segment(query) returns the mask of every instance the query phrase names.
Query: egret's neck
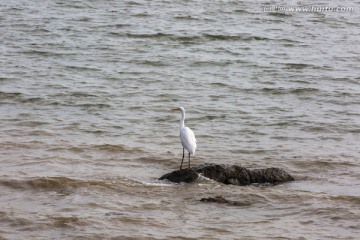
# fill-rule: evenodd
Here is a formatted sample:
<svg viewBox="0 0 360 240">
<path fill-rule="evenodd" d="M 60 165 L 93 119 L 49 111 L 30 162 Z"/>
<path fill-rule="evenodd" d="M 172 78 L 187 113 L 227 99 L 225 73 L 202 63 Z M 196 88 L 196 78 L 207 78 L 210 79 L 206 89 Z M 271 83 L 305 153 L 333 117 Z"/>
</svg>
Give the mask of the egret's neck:
<svg viewBox="0 0 360 240">
<path fill-rule="evenodd" d="M 184 128 L 185 127 L 184 123 L 185 117 L 185 112 L 181 112 L 182 116 L 181 120 L 180 121 L 180 129 Z"/>
</svg>

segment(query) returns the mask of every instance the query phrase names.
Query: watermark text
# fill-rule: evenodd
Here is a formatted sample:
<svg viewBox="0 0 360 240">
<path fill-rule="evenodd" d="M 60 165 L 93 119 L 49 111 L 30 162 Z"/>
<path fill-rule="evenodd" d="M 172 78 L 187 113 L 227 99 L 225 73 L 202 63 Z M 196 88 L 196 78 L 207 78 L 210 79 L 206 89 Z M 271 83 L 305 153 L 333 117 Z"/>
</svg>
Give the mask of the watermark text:
<svg viewBox="0 0 360 240">
<path fill-rule="evenodd" d="M 302 13 L 306 12 L 310 13 L 325 12 L 339 12 L 337 13 L 346 12 L 352 12 L 354 11 L 354 7 L 339 6 L 335 6 L 315 5 L 293 6 L 283 5 L 262 5 L 261 8 L 262 12 L 269 13 L 285 13 L 290 12 L 288 13 L 294 12 L 298 12 Z"/>
</svg>

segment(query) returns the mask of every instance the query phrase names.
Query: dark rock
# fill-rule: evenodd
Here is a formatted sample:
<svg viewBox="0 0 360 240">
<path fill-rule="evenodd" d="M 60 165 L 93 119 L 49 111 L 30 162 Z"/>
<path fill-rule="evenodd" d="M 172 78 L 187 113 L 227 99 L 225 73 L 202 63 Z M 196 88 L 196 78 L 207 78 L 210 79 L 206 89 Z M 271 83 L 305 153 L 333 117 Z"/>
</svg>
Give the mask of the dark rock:
<svg viewBox="0 0 360 240">
<path fill-rule="evenodd" d="M 296 180 L 292 177 L 292 176 L 282 169 L 278 168 L 267 168 L 265 169 L 256 169 L 252 170 L 253 181 L 259 183 L 274 183 L 272 184 L 287 182 Z"/>
<path fill-rule="evenodd" d="M 230 166 L 220 165 L 204 165 L 206 166 L 202 166 L 198 167 L 197 172 L 202 174 L 203 176 L 214 180 L 225 184 L 244 185 L 248 185 L 252 183 L 254 183 L 254 181 L 252 181 L 252 177 L 251 170 L 247 169 L 246 168 L 234 165 Z"/>
<path fill-rule="evenodd" d="M 246 202 L 234 201 L 226 199 L 221 196 L 217 196 L 214 198 L 210 197 L 206 198 L 203 198 L 199 201 L 204 202 L 213 202 L 217 203 L 230 205 L 235 206 L 249 206 L 252 204 L 248 202 Z"/>
<path fill-rule="evenodd" d="M 198 179 L 198 175 L 196 171 L 192 168 L 188 169 L 177 170 L 167 174 L 163 175 L 159 180 L 164 180 L 166 179 L 172 182 L 176 183 L 185 182 L 189 183 L 194 181 Z"/>
<path fill-rule="evenodd" d="M 240 166 L 234 165 L 228 165 L 206 164 L 207 165 L 202 165 L 188 169 L 177 170 L 170 173 L 166 174 L 159 179 L 162 180 L 166 179 L 172 182 L 178 183 L 181 182 L 192 182 L 198 179 L 198 172 L 203 176 L 225 184 L 243 185 L 247 185 L 255 183 L 266 183 L 275 184 L 287 182 L 295 180 L 290 174 L 279 168 L 275 168 L 259 169 L 251 170 Z"/>
</svg>

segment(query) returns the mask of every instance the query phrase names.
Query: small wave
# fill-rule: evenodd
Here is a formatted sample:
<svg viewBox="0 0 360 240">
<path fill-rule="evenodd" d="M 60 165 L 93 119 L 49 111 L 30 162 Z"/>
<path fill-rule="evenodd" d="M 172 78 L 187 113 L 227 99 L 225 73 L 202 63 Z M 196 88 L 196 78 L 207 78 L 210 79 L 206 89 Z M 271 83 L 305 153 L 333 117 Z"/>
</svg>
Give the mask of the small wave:
<svg viewBox="0 0 360 240">
<path fill-rule="evenodd" d="M 356 78 L 346 78 L 348 77 L 339 78 L 333 77 L 335 78 L 329 78 L 332 80 L 338 82 L 340 81 L 349 83 L 357 85 L 360 85 L 360 77 Z"/>
<path fill-rule="evenodd" d="M 130 15 L 133 17 L 151 17 L 152 15 L 148 13 L 144 12 L 142 13 L 138 13 Z"/>
<path fill-rule="evenodd" d="M 284 12 L 272 12 L 268 13 L 268 15 L 278 17 L 282 17 L 280 18 L 286 17 L 290 17 L 293 15 L 289 14 L 288 14 Z"/>
<path fill-rule="evenodd" d="M 133 25 L 129 24 L 124 24 L 116 23 L 118 24 L 110 25 L 110 26 L 118 28 L 130 27 Z"/>
<path fill-rule="evenodd" d="M 63 5 L 61 6 L 65 8 L 82 9 L 86 8 L 90 8 L 92 7 L 88 5 L 84 3 L 84 4 L 80 2 L 73 2 L 69 3 L 65 2 L 61 3 L 63 2 L 59 2 L 55 4 L 59 5 Z"/>
<path fill-rule="evenodd" d="M 233 63 L 234 62 L 227 60 L 229 61 L 196 61 L 190 64 L 191 67 L 204 67 L 219 66 L 221 67 L 229 65 Z"/>
<path fill-rule="evenodd" d="M 360 101 L 345 101 L 344 99 L 338 100 L 332 96 L 334 98 L 331 98 L 324 100 L 324 102 L 329 103 L 340 106 L 358 106 L 360 103 Z M 345 93 L 344 95 L 346 95 Z"/>
<path fill-rule="evenodd" d="M 272 124 L 267 124 L 264 126 L 287 126 L 291 125 L 292 126 L 296 125 L 296 122 L 294 121 L 279 121 L 281 122 L 270 123 Z"/>
<path fill-rule="evenodd" d="M 75 226 L 81 226 L 88 225 L 88 223 L 84 218 L 80 218 L 75 216 L 68 217 L 60 216 L 48 216 L 48 220 L 52 221 L 51 227 L 52 226 L 59 228 L 72 228 Z"/>
<path fill-rule="evenodd" d="M 48 151 L 58 152 L 61 151 L 68 151 L 76 153 L 81 153 L 91 151 L 101 151 L 110 153 L 114 154 L 125 153 L 133 154 L 134 153 L 140 153 L 144 152 L 141 148 L 135 147 L 128 147 L 123 145 L 109 144 L 92 145 L 88 145 L 82 144 L 83 145 L 63 147 L 65 146 L 62 145 L 49 148 L 48 147 Z"/>
<path fill-rule="evenodd" d="M 178 35 L 162 33 L 143 34 L 135 33 L 127 33 L 126 36 L 130 38 L 145 39 L 162 39 L 166 41 L 172 41 L 189 42 L 193 42 L 202 40 L 203 41 L 207 40 L 214 41 L 261 41 L 274 40 L 265 37 L 248 35 L 238 35 L 216 34 L 211 34 L 207 33 L 200 35 L 194 35 L 190 36 Z M 121 36 L 121 33 L 114 33 L 116 34 L 120 34 Z"/>
<path fill-rule="evenodd" d="M 0 92 L 0 100 L 4 100 L 13 99 L 20 98 L 18 97 L 22 96 L 22 93 L 16 92 Z"/>
<path fill-rule="evenodd" d="M 295 69 L 303 69 L 313 67 L 315 66 L 311 64 L 297 63 L 286 63 L 285 66 L 286 68 Z"/>
<path fill-rule="evenodd" d="M 47 51 L 33 50 L 29 50 L 31 51 L 25 51 L 21 52 L 24 54 L 28 54 L 30 55 L 35 54 L 33 55 L 47 56 L 51 55 L 51 52 Z"/>
<path fill-rule="evenodd" d="M 143 152 L 143 150 L 139 148 L 136 147 L 132 148 L 121 145 L 107 144 L 103 144 L 99 145 L 96 145 L 91 147 L 91 148 L 96 149 L 102 151 L 104 151 L 114 153 L 130 153 Z"/>
<path fill-rule="evenodd" d="M 243 9 L 238 9 L 234 10 L 235 13 L 242 14 L 256 14 L 251 12 L 250 12 Z"/>
<path fill-rule="evenodd" d="M 31 30 L 34 34 L 38 33 L 42 34 L 46 33 L 44 34 L 49 33 L 51 32 L 51 31 L 45 28 L 41 27 L 37 27 Z"/>
<path fill-rule="evenodd" d="M 330 199 L 335 201 L 337 202 L 341 201 L 339 202 L 344 202 L 357 205 L 358 207 L 360 204 L 360 196 L 356 196 L 340 195 L 336 196 L 332 195 L 328 197 L 330 198 Z"/>
<path fill-rule="evenodd" d="M 319 91 L 319 89 L 313 88 L 288 88 L 290 89 L 282 88 L 262 88 L 261 90 L 262 92 L 276 95 L 287 94 L 302 94 L 315 93 Z M 253 90 L 255 90 L 254 88 Z"/>
<path fill-rule="evenodd" d="M 183 20 L 196 20 L 194 21 L 199 20 L 200 20 L 200 18 L 191 16 L 189 15 L 185 16 L 177 16 L 173 17 L 176 19 Z"/>
<path fill-rule="evenodd" d="M 34 130 L 36 131 L 32 131 L 31 134 L 31 135 L 36 136 L 55 136 L 55 134 L 53 134 L 47 131 L 43 130 Z"/>
<path fill-rule="evenodd" d="M 73 92 L 69 94 L 71 95 L 69 96 L 76 97 L 84 98 L 93 97 L 98 97 L 97 95 L 84 92 Z M 65 94 L 62 95 L 65 96 Z"/>
<path fill-rule="evenodd" d="M 134 1 L 127 1 L 126 4 L 129 5 L 141 6 L 142 4 L 138 2 Z"/>
<path fill-rule="evenodd" d="M 19 101 L 22 103 L 39 103 L 44 101 L 44 99 L 39 97 L 32 97 L 28 98 L 24 98 Z"/>
<path fill-rule="evenodd" d="M 351 133 L 359 134 L 360 132 L 360 128 L 354 128 L 350 129 L 346 132 Z"/>
<path fill-rule="evenodd" d="M 0 185 L 13 188 L 16 189 L 33 189 L 52 190 L 56 190 L 63 189 L 69 187 L 74 187 L 83 185 L 85 182 L 80 180 L 76 180 L 64 177 L 43 177 L 41 178 L 36 178 L 28 180 L 4 180 L 0 181 Z"/>
<path fill-rule="evenodd" d="M 333 128 L 329 125 L 327 126 L 306 126 L 301 128 L 302 131 L 309 132 L 324 132 L 331 133 L 336 132 L 330 128 Z"/>
<path fill-rule="evenodd" d="M 103 187 L 109 189 L 118 189 L 122 187 L 130 184 L 128 180 L 124 182 L 116 183 L 107 181 L 99 180 L 86 180 L 74 179 L 66 177 L 41 177 L 39 178 L 34 178 L 23 180 L 0 180 L 0 186 L 8 187 L 10 188 L 24 190 L 28 189 L 29 190 L 41 190 L 46 191 L 65 192 L 74 191 L 74 189 L 93 186 Z"/>
<path fill-rule="evenodd" d="M 45 125 L 49 124 L 48 122 L 32 121 L 22 121 L 16 124 L 18 126 L 32 127 L 36 127 Z"/>
<path fill-rule="evenodd" d="M 84 16 L 82 17 L 81 17 L 75 20 L 75 21 L 84 22 L 90 22 L 94 19 L 90 17 L 86 17 Z"/>
<path fill-rule="evenodd" d="M 173 38 L 172 39 L 172 40 L 177 41 L 184 43 L 194 43 L 199 41 L 203 39 L 202 38 L 201 36 L 177 36 Z"/>
<path fill-rule="evenodd" d="M 125 213 L 119 212 L 107 212 L 106 211 L 105 216 L 120 216 L 125 215 Z"/>
<path fill-rule="evenodd" d="M 148 186 L 152 186 L 156 187 L 160 186 L 161 187 L 165 187 L 174 186 L 174 183 L 169 181 L 169 180 L 165 179 L 167 180 L 155 180 L 147 182 L 145 181 L 141 182 L 143 185 Z"/>
<path fill-rule="evenodd" d="M 359 166 L 356 162 L 347 161 L 345 160 L 339 161 L 327 159 L 317 158 L 313 158 L 315 159 L 310 159 L 298 160 L 291 163 L 293 165 L 299 168 L 310 170 L 308 169 L 319 170 L 331 169 L 336 170 L 345 167 L 345 168 L 354 167 L 354 168 Z"/>
<path fill-rule="evenodd" d="M 222 82 L 214 82 L 209 84 L 212 85 L 216 87 L 232 87 L 230 85 Z"/>
<path fill-rule="evenodd" d="M 37 55 L 43 57 L 63 57 L 67 56 L 74 55 L 74 53 L 58 52 L 49 51 L 41 50 L 30 50 L 28 51 L 24 51 L 21 53 L 28 55 Z"/>
<path fill-rule="evenodd" d="M 211 121 L 211 120 L 218 119 L 222 119 L 226 118 L 226 115 L 207 115 L 205 116 L 204 117 L 204 118 Z"/>
<path fill-rule="evenodd" d="M 242 154 L 265 154 L 271 152 L 265 149 L 257 149 L 253 150 L 247 149 L 240 149 L 236 150 L 230 150 L 231 153 Z"/>
<path fill-rule="evenodd" d="M 8 149 L 37 149 L 43 145 L 44 143 L 45 142 L 37 141 L 32 141 L 28 142 L 2 142 L 1 145 L 3 148 Z"/>
<path fill-rule="evenodd" d="M 314 93 L 319 91 L 319 89 L 313 88 L 296 88 L 294 89 L 290 89 L 289 93 L 297 94 L 308 93 Z"/>
<path fill-rule="evenodd" d="M 60 147 L 53 147 L 55 148 L 51 148 L 47 149 L 47 151 L 54 152 L 58 152 L 66 150 L 74 153 L 81 153 L 85 152 L 85 149 L 84 149 L 80 147 L 72 147 L 68 148 Z"/>
<path fill-rule="evenodd" d="M 127 33 L 126 35 L 131 38 L 138 38 L 142 39 L 153 38 L 160 38 L 169 37 L 167 38 L 174 36 L 171 34 L 158 33 L 150 34 L 141 34 L 131 33 Z"/>
<path fill-rule="evenodd" d="M 0 81 L 7 81 L 16 80 L 16 78 L 8 77 L 0 77 Z M 1 95 L 1 91 L 0 93 Z"/>
<path fill-rule="evenodd" d="M 248 41 L 256 40 L 257 41 L 262 41 L 271 40 L 271 39 L 264 37 L 257 36 L 239 35 L 233 35 L 215 34 L 203 34 L 204 37 L 210 40 L 218 40 L 235 41 L 239 40 Z"/>
<path fill-rule="evenodd" d="M 130 27 L 133 25 L 129 24 L 125 24 L 119 23 L 113 24 L 109 23 L 109 24 L 98 25 L 90 27 L 93 29 L 102 29 L 107 28 L 120 29 L 128 27 Z M 119 34 L 119 35 L 122 33 L 113 32 L 109 32 L 110 35 L 115 35 Z"/>
<path fill-rule="evenodd" d="M 116 37 L 123 37 L 127 35 L 122 32 L 112 31 L 111 31 L 107 33 L 109 34 L 108 35 Z"/>
<path fill-rule="evenodd" d="M 0 101 L 3 101 L 7 103 L 16 103 L 14 102 L 29 104 L 40 104 L 45 102 L 45 99 L 40 97 L 31 97 L 27 96 L 22 93 L 6 93 L 0 92 Z"/>
<path fill-rule="evenodd" d="M 147 60 L 143 60 L 145 61 L 138 61 L 135 63 L 139 64 L 151 66 L 160 67 L 165 66 L 169 66 L 169 64 L 165 62 L 161 61 Z"/>
<path fill-rule="evenodd" d="M 29 226 L 33 224 L 33 221 L 32 221 L 26 217 L 20 216 L 24 214 L 15 214 L 12 212 L 7 212 L 9 213 L 4 212 L 0 212 L 0 223 L 3 226 L 4 223 L 9 225 L 12 227 L 20 227 Z M 1 235 L 3 233 L 6 233 L 6 229 L 2 227 L 2 228 L 0 231 Z M 0 239 L 4 239 L 6 238 L 2 238 Z"/>
<path fill-rule="evenodd" d="M 100 71 L 102 70 L 94 67 L 86 66 L 66 66 L 67 70 L 68 69 L 79 71 Z"/>
<path fill-rule="evenodd" d="M 99 109 L 108 108 L 112 108 L 112 105 L 108 104 L 100 103 L 85 103 L 83 104 L 77 104 L 76 106 L 82 107 L 85 108 Z"/>
</svg>

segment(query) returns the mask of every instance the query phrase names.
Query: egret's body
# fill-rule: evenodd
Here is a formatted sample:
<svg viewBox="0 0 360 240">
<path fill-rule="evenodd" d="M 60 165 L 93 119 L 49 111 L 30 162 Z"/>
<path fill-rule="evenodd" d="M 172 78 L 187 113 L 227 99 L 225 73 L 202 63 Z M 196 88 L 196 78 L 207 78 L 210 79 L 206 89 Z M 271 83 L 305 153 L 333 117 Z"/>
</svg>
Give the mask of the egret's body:
<svg viewBox="0 0 360 240">
<path fill-rule="evenodd" d="M 190 169 L 190 155 L 194 155 L 197 147 L 196 142 L 195 134 L 194 133 L 190 128 L 184 126 L 186 125 L 184 124 L 185 118 L 185 110 L 183 107 L 181 107 L 177 108 L 172 110 L 178 110 L 181 112 L 182 116 L 181 120 L 180 121 L 180 137 L 183 148 L 183 156 L 180 168 L 181 171 L 182 167 L 182 166 L 185 155 L 185 148 L 188 152 L 189 160 L 188 166 Z"/>
</svg>

